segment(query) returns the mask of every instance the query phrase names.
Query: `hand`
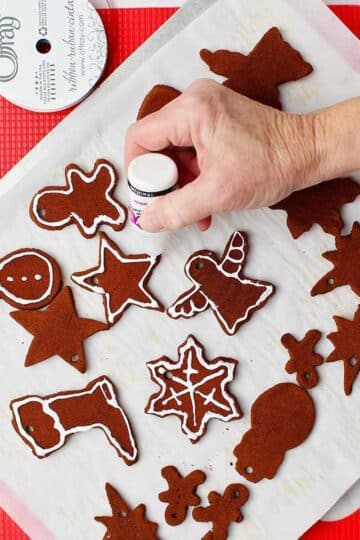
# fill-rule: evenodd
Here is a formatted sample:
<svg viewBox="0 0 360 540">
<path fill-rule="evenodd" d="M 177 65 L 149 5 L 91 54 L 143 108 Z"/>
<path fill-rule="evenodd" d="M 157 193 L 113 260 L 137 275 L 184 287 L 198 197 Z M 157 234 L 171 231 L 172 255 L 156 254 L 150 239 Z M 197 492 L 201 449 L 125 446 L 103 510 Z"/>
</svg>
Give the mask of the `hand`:
<svg viewBox="0 0 360 540">
<path fill-rule="evenodd" d="M 315 115 L 296 115 L 287 113 L 262 105 L 236 93 L 211 80 L 199 80 L 194 83 L 181 95 L 158 112 L 152 114 L 131 126 L 127 132 L 125 155 L 126 168 L 136 156 L 153 151 L 159 151 L 172 146 L 184 149 L 194 147 L 196 154 L 182 149 L 182 159 L 187 161 L 186 166 L 198 177 L 184 187 L 157 200 L 144 211 L 141 220 L 142 227 L 147 231 L 156 232 L 165 229 L 175 229 L 197 222 L 200 229 L 205 230 L 210 226 L 210 215 L 236 209 L 255 208 L 272 204 L 287 196 L 294 190 L 300 189 L 320 180 L 319 162 L 320 158 L 315 126 Z"/>
</svg>

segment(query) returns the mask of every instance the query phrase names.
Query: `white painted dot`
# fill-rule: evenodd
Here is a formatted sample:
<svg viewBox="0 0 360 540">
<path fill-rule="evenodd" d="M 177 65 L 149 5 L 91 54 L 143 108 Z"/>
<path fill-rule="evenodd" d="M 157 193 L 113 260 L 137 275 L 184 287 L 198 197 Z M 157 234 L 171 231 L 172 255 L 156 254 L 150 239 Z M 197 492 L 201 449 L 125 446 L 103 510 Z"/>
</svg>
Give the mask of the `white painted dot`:
<svg viewBox="0 0 360 540">
<path fill-rule="evenodd" d="M 34 277 L 36 281 L 40 281 L 42 278 L 43 277 L 39 274 L 36 274 Z"/>
<path fill-rule="evenodd" d="M 21 280 L 24 282 L 25 282 L 29 279 L 25 276 L 22 276 Z"/>
<path fill-rule="evenodd" d="M 14 282 L 14 277 L 10 276 L 8 276 L 7 279 L 8 282 Z"/>
</svg>

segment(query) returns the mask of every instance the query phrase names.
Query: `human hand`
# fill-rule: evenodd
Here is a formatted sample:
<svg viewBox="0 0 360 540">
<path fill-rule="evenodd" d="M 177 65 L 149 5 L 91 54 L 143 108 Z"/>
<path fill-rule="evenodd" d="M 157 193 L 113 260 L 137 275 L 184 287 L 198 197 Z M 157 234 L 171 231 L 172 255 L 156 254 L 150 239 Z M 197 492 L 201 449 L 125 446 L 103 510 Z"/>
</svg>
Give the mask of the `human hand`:
<svg viewBox="0 0 360 540">
<path fill-rule="evenodd" d="M 184 149 L 193 147 L 197 153 L 182 150 L 181 156 L 187 168 L 196 176 L 195 180 L 178 190 L 158 199 L 145 210 L 141 219 L 141 225 L 146 231 L 155 232 L 165 229 L 175 229 L 197 222 L 200 229 L 205 230 L 210 226 L 210 215 L 236 209 L 255 208 L 272 204 L 284 198 L 293 191 L 310 185 L 317 177 L 319 160 L 313 115 L 296 115 L 287 113 L 262 105 L 236 93 L 211 80 L 202 79 L 194 83 L 180 96 L 160 110 L 141 120 L 129 128 L 126 140 L 125 156 L 126 168 L 136 156 L 149 152 L 160 151 L 172 146 Z"/>
</svg>

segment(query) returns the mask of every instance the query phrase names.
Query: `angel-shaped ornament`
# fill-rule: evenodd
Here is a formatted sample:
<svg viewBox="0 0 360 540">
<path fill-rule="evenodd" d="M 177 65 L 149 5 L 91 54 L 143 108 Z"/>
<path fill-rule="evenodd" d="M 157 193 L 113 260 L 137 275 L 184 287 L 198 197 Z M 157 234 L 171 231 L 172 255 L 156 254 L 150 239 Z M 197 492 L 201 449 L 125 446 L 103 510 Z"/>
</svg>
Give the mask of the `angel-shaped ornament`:
<svg viewBox="0 0 360 540">
<path fill-rule="evenodd" d="M 223 255 L 220 261 L 213 251 L 202 250 L 194 253 L 188 260 L 185 266 L 185 273 L 193 283 L 193 287 L 181 295 L 167 311 L 169 316 L 176 319 L 181 317 L 188 318 L 192 317 L 199 313 L 211 308 L 224 331 L 230 335 L 234 335 L 243 323 L 249 320 L 253 313 L 262 307 L 275 291 L 275 287 L 270 283 L 250 278 L 244 275 L 243 271 L 248 250 L 247 235 L 243 232 L 236 231 L 231 236 L 227 244 Z"/>
</svg>

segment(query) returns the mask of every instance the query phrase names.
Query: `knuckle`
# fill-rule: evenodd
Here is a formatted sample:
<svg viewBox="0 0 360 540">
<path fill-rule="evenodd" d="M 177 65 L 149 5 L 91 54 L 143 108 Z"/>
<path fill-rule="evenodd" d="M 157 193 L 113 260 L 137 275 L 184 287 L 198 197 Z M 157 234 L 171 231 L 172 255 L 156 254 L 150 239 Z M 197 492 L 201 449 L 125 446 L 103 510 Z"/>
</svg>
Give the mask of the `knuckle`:
<svg viewBox="0 0 360 540">
<path fill-rule="evenodd" d="M 129 126 L 128 127 L 126 131 L 126 137 L 127 139 L 131 139 L 133 136 L 136 130 L 136 123 L 135 125 L 134 123 Z"/>
<path fill-rule="evenodd" d="M 199 109 L 199 107 L 203 108 L 207 107 L 211 104 L 213 95 L 212 90 L 212 81 L 205 79 L 199 79 L 191 84 L 188 88 L 184 93 L 184 101 L 193 108 Z"/>
</svg>

